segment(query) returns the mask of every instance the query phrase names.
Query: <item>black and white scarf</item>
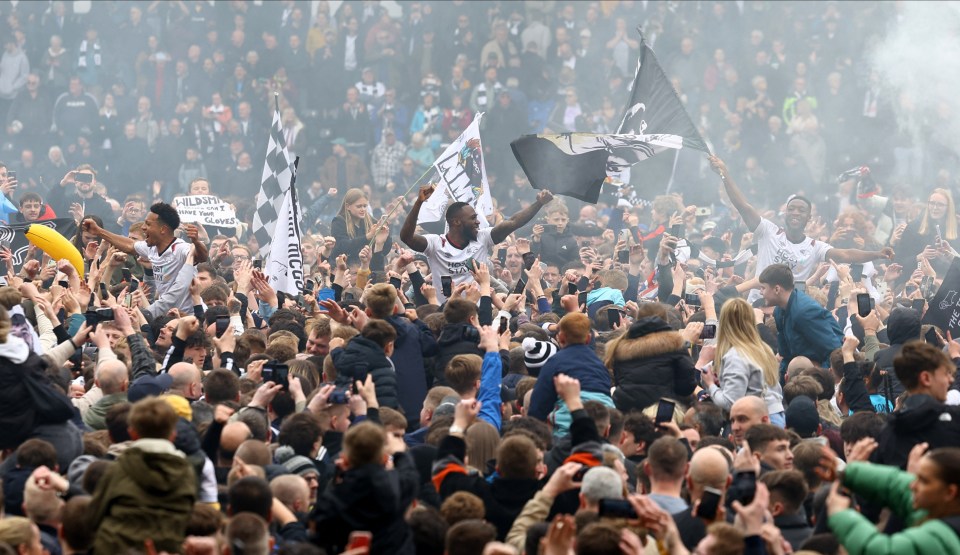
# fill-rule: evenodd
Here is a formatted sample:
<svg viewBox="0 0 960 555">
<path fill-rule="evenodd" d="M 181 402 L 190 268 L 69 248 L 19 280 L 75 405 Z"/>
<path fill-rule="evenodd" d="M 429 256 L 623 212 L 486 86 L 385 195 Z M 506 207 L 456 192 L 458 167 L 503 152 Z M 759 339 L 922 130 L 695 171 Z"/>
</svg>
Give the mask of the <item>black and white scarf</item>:
<svg viewBox="0 0 960 555">
<path fill-rule="evenodd" d="M 79 52 L 78 67 L 83 68 L 87 68 L 87 56 L 88 42 L 86 39 L 81 42 Z M 101 52 L 101 48 L 99 42 L 95 42 L 93 45 L 93 62 L 96 67 L 100 67 L 102 63 Z"/>
</svg>

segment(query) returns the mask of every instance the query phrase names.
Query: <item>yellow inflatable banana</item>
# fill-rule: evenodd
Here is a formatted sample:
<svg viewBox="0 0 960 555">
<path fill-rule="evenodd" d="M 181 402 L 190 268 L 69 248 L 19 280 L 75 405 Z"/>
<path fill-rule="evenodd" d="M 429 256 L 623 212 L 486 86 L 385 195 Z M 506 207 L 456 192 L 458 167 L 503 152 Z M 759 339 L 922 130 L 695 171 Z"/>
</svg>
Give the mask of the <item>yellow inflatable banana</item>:
<svg viewBox="0 0 960 555">
<path fill-rule="evenodd" d="M 69 240 L 52 228 L 38 224 L 31 224 L 25 234 L 29 242 L 47 254 L 54 260 L 67 259 L 76 270 L 81 279 L 84 277 L 84 263 L 80 252 Z"/>
</svg>

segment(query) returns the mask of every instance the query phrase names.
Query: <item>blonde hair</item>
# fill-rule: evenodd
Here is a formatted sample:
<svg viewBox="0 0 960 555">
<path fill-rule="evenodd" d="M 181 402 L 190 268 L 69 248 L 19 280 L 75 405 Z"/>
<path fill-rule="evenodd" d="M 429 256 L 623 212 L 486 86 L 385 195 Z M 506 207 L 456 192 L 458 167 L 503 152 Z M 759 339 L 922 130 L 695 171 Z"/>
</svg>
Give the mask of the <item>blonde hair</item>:
<svg viewBox="0 0 960 555">
<path fill-rule="evenodd" d="M 717 335 L 717 342 L 714 363 L 718 376 L 722 377 L 723 356 L 731 349 L 735 347 L 739 354 L 761 368 L 766 385 L 773 386 L 778 382 L 778 363 L 771 348 L 762 341 L 757 331 L 752 307 L 745 299 L 736 298 L 728 301 L 724 304 L 720 314 Z"/>
<path fill-rule="evenodd" d="M 344 218 L 348 235 L 351 239 L 355 237 L 356 230 L 361 222 L 350 213 L 347 207 L 362 199 L 369 201 L 366 195 L 361 189 L 355 188 L 351 188 L 345 194 L 338 216 Z M 369 213 L 366 213 L 362 219 L 366 224 L 367 229 L 370 229 L 375 223 Z"/>
<path fill-rule="evenodd" d="M 942 230 L 943 234 L 943 239 L 950 240 L 955 240 L 958 235 L 956 213 L 954 201 L 949 190 L 941 188 L 935 188 L 928 197 L 938 193 L 947 199 L 947 205 L 945 219 L 946 230 Z M 929 217 L 929 207 L 925 207 L 923 213 L 918 231 L 919 235 L 925 235 L 930 232 L 933 225 Z"/>
</svg>

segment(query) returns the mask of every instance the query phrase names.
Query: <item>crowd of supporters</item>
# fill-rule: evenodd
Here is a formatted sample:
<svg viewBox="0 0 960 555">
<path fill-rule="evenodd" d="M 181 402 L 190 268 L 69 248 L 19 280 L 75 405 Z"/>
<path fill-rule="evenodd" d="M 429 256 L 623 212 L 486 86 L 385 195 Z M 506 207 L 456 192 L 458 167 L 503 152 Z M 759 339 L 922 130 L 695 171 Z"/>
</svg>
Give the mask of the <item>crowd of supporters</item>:
<svg viewBox="0 0 960 555">
<path fill-rule="evenodd" d="M 954 300 L 931 304 L 957 255 L 956 156 L 950 146 L 920 141 L 896 124 L 912 100 L 888 91 L 866 56 L 904 18 L 904 4 L 829 2 L 310 2 L 2 2 L 0 74 L 0 219 L 5 225 L 51 220 L 70 223 L 83 266 L 0 236 L 0 437 L 3 510 L 0 551 L 16 553 L 230 553 L 603 554 L 960 553 L 960 344 L 933 318 Z M 583 131 L 612 134 L 619 126 L 641 43 L 639 26 L 715 156 L 685 151 L 643 162 L 591 205 L 530 188 L 508 145 L 524 133 Z M 251 229 L 275 101 L 285 142 L 298 157 L 305 287 L 297 296 L 273 289 Z M 437 192 L 420 177 L 480 111 L 484 158 L 496 208 L 483 228 L 474 206 L 452 202 L 440 223 L 418 227 L 420 208 Z M 238 226 L 218 227 L 182 223 L 172 199 L 187 195 L 216 195 L 235 207 Z"/>
</svg>

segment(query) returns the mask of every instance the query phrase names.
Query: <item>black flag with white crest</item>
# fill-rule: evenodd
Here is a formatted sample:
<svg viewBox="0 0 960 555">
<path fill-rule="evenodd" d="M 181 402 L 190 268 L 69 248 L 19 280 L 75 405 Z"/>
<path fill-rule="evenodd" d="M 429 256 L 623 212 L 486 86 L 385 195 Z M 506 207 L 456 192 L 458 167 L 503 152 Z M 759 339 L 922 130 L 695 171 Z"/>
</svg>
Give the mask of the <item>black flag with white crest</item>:
<svg viewBox="0 0 960 555">
<path fill-rule="evenodd" d="M 633 135 L 577 133 L 526 135 L 512 141 L 511 147 L 517 160 L 533 187 L 537 189 L 548 189 L 553 193 L 572 197 L 586 202 L 597 203 L 602 185 L 609 175 L 616 175 L 634 163 L 651 157 L 665 150 L 682 148 L 682 138 L 674 135 Z"/>
<path fill-rule="evenodd" d="M 654 53 L 647 43 L 641 39 L 641 48 L 635 77 L 631 91 L 631 99 L 627 106 L 617 133 L 634 135 L 655 134 L 663 134 L 676 135 L 682 138 L 683 147 L 699 150 L 709 153 L 709 149 L 684 107 L 671 82 L 658 62 Z"/>
</svg>

